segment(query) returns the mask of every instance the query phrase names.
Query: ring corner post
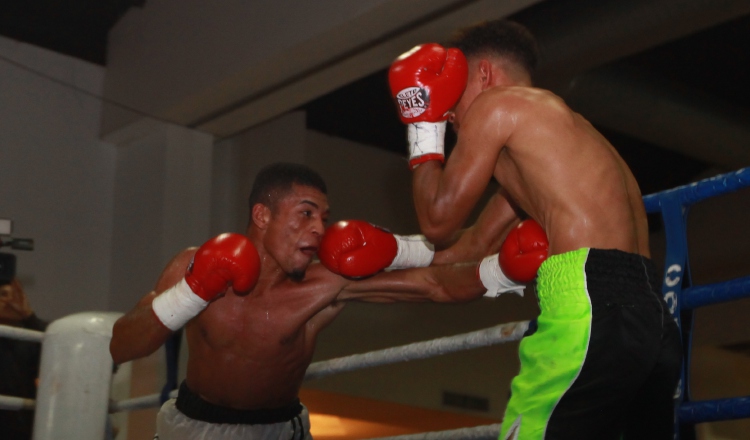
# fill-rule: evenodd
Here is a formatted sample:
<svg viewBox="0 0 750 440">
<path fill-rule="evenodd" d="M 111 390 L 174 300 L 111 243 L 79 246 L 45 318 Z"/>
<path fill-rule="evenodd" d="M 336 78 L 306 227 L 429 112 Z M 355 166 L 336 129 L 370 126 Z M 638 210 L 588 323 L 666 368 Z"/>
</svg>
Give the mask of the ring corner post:
<svg viewBox="0 0 750 440">
<path fill-rule="evenodd" d="M 101 440 L 105 437 L 113 363 L 109 350 L 114 322 L 122 314 L 85 312 L 68 316 L 53 322 L 48 326 L 43 342 L 40 369 L 40 382 L 37 395 L 33 434 L 33 440 L 62 440 L 66 439 Z"/>
</svg>

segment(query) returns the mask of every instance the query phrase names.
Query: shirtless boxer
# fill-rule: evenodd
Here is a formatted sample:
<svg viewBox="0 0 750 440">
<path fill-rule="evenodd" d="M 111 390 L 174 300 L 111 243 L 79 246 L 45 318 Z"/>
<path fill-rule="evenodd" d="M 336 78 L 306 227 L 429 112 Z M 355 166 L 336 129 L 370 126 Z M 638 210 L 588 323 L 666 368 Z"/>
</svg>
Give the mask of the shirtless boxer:
<svg viewBox="0 0 750 440">
<path fill-rule="evenodd" d="M 477 280 L 475 264 L 384 272 L 356 281 L 334 274 L 319 263 L 310 264 L 316 252 L 336 271 L 354 277 L 368 276 L 387 268 L 404 268 L 428 265 L 434 256 L 421 240 L 393 235 L 365 222 L 342 222 L 335 225 L 321 244 L 329 209 L 324 182 L 316 173 L 301 165 L 277 164 L 260 171 L 250 196 L 251 217 L 246 234 L 222 234 L 197 249 L 191 248 L 180 253 L 166 266 L 153 291 L 141 299 L 134 309 L 115 322 L 110 350 L 116 364 L 154 353 L 178 328 L 185 327 L 189 350 L 186 381 L 180 387 L 178 398 L 164 403 L 156 420 L 159 439 L 310 439 L 308 414 L 297 398 L 306 369 L 312 360 L 317 334 L 337 316 L 347 299 L 378 302 L 405 301 L 467 301 L 482 296 L 488 288 L 495 293 L 504 288 L 500 268 L 492 268 L 484 275 L 485 285 Z M 369 241 L 357 244 L 352 238 L 366 235 Z"/>
<path fill-rule="evenodd" d="M 421 45 L 396 59 L 389 72 L 391 90 L 399 106 L 401 120 L 409 125 L 410 163 L 413 170 L 413 195 L 421 229 L 428 239 L 438 244 L 451 241 L 494 176 L 504 193 L 497 193 L 485 211 L 494 211 L 499 222 L 512 222 L 514 205 L 540 223 L 549 239 L 550 257 L 540 266 L 536 286 L 541 311 L 537 333 L 523 340 L 520 347 L 521 371 L 511 384 L 512 393 L 502 426 L 500 439 L 620 439 L 672 439 L 674 423 L 674 394 L 680 374 L 681 348 L 677 328 L 658 291 L 661 281 L 650 258 L 646 215 L 639 187 L 627 165 L 605 138 L 552 92 L 531 87 L 531 75 L 536 59 L 534 38 L 520 25 L 504 20 L 484 23 L 459 32 L 446 48 L 435 44 Z M 447 118 L 459 137 L 448 161 L 444 160 L 442 140 Z"/>
</svg>

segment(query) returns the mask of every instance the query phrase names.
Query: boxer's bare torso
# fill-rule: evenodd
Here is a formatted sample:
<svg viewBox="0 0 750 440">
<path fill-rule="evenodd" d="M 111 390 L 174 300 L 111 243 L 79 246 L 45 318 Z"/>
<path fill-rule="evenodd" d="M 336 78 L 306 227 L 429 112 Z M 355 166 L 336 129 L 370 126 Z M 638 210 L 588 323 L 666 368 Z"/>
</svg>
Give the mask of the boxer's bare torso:
<svg viewBox="0 0 750 440">
<path fill-rule="evenodd" d="M 287 279 L 274 283 L 261 282 L 247 295 L 238 295 L 230 289 L 224 296 L 216 300 L 202 313 L 185 326 L 189 355 L 186 376 L 188 386 L 206 400 L 215 404 L 238 409 L 262 409 L 282 407 L 294 401 L 298 394 L 305 372 L 311 361 L 319 332 L 334 319 L 343 306 L 342 302 L 334 302 L 341 287 L 333 284 L 334 277 L 319 277 L 322 267 L 316 263 L 310 266 L 304 281 L 297 282 Z M 195 250 L 188 250 L 180 257 L 186 266 Z M 180 278 L 174 280 L 164 280 L 166 284 L 175 284 Z"/>
<path fill-rule="evenodd" d="M 427 163 L 416 169 L 415 182 L 418 213 L 422 204 L 420 219 L 443 215 L 440 206 L 455 205 L 458 212 L 468 212 L 493 176 L 512 200 L 522 209 L 543 226 L 548 236 L 552 255 L 586 247 L 619 250 L 649 256 L 647 220 L 640 191 L 632 173 L 612 145 L 583 118 L 566 106 L 562 100 L 549 91 L 528 87 L 494 87 L 479 93 L 465 110 L 458 106 L 454 126 L 458 134 L 458 142 L 440 178 L 438 163 Z"/>
</svg>

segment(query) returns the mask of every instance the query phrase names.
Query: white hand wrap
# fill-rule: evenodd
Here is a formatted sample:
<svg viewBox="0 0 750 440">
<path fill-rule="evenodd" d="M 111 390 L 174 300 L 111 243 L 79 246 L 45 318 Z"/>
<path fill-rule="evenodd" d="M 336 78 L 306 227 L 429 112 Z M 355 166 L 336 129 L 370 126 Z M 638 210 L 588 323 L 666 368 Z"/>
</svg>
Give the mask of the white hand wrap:
<svg viewBox="0 0 750 440">
<path fill-rule="evenodd" d="M 479 277 L 484 287 L 488 289 L 484 296 L 494 298 L 498 297 L 502 294 L 508 292 L 513 292 L 523 297 L 525 285 L 516 283 L 508 278 L 502 271 L 498 262 L 498 253 L 484 258 L 481 262 L 479 268 Z"/>
<path fill-rule="evenodd" d="M 183 277 L 182 280 L 156 297 L 152 303 L 152 308 L 159 320 L 170 330 L 175 331 L 183 327 L 187 322 L 206 308 L 208 302 L 204 300 L 193 292 Z"/>
<path fill-rule="evenodd" d="M 401 236 L 393 234 L 398 246 L 397 254 L 390 265 L 385 269 L 400 269 L 420 267 L 426 267 L 430 265 L 435 254 L 433 245 L 422 235 Z"/>
<path fill-rule="evenodd" d="M 423 162 L 417 159 L 422 156 L 428 156 L 432 159 L 438 159 L 443 160 L 444 156 L 444 139 L 447 121 L 440 122 L 420 122 L 408 124 L 408 137 L 410 162 L 413 166 Z"/>
</svg>

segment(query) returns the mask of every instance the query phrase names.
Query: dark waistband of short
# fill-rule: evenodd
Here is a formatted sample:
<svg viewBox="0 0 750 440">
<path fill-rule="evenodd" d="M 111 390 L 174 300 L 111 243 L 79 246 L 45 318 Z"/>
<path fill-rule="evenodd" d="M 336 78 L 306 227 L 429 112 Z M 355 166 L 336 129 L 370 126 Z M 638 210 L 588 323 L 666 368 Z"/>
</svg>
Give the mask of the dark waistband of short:
<svg viewBox="0 0 750 440">
<path fill-rule="evenodd" d="M 590 249 L 586 265 L 587 286 L 590 292 L 596 292 L 607 297 L 611 301 L 646 298 L 652 298 L 651 293 L 658 292 L 659 280 L 656 267 L 652 260 L 641 255 L 614 250 Z"/>
<path fill-rule="evenodd" d="M 291 420 L 299 415 L 303 408 L 298 398 L 289 405 L 281 408 L 248 410 L 234 409 L 213 404 L 203 399 L 196 393 L 189 389 L 185 381 L 182 381 L 175 404 L 178 410 L 187 416 L 193 419 L 216 424 L 249 424 L 247 425 L 281 423 Z"/>
<path fill-rule="evenodd" d="M 541 305 L 551 305 L 569 302 L 601 301 L 626 304 L 654 300 L 654 293 L 659 291 L 659 279 L 654 261 L 641 255 L 610 249 L 587 248 L 551 256 L 540 266 L 537 282 L 537 292 Z M 585 289 L 588 295 L 581 295 Z"/>
</svg>

